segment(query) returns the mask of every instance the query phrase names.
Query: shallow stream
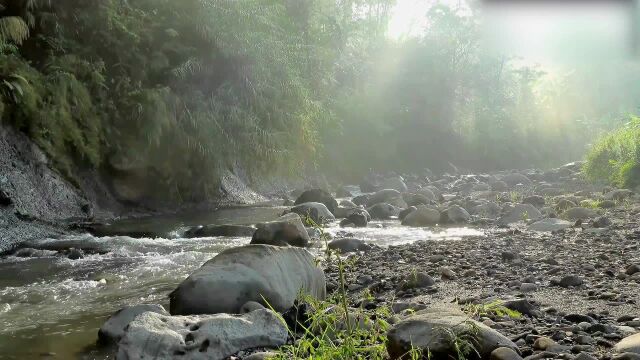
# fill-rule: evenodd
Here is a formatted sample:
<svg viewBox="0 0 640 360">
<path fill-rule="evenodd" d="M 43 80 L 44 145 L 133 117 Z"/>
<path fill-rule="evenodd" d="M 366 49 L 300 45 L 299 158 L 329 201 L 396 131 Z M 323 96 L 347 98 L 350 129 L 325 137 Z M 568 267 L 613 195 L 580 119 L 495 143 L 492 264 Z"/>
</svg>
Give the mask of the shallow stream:
<svg viewBox="0 0 640 360">
<path fill-rule="evenodd" d="M 47 251 L 36 258 L 23 258 L 8 256 L 0 258 L 0 359 L 110 359 L 109 354 L 102 353 L 94 347 L 98 329 L 110 314 L 126 305 L 145 303 L 169 304 L 167 296 L 177 284 L 203 263 L 224 249 L 249 243 L 250 238 L 211 238 L 185 239 L 179 237 L 180 231 L 189 226 L 204 224 L 250 224 L 275 219 L 284 209 L 277 207 L 244 207 L 197 214 L 186 214 L 124 221 L 116 225 L 131 230 L 163 232 L 167 234 L 166 238 L 146 238 L 138 239 L 122 236 L 95 237 L 89 234 L 69 236 L 58 239 L 42 239 L 31 244 L 35 248 L 52 250 L 74 248 L 85 249 L 94 254 L 74 261 Z M 368 228 L 346 229 L 356 237 L 381 246 L 410 243 L 415 241 L 460 238 L 481 234 L 476 230 L 467 228 L 425 229 L 401 227 L 397 221 L 372 222 Z M 344 230 L 333 224 L 325 230 L 333 235 Z"/>
</svg>

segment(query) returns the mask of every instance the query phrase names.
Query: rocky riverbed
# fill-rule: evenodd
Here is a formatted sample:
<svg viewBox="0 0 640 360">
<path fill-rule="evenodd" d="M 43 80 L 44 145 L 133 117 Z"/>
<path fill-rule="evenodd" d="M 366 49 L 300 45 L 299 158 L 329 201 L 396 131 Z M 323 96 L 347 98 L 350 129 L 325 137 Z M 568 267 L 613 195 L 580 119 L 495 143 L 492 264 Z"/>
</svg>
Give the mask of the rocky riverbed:
<svg viewBox="0 0 640 360">
<path fill-rule="evenodd" d="M 460 338 L 469 333 L 474 348 L 463 356 L 497 359 L 540 358 L 582 359 L 640 359 L 640 228 L 640 198 L 631 190 L 589 185 L 582 180 L 579 163 L 544 172 L 536 170 L 479 175 L 405 175 L 370 176 L 357 186 L 342 186 L 332 193 L 319 189 L 292 192 L 283 205 L 261 219 L 233 221 L 228 218 L 184 224 L 173 232 L 175 238 L 157 242 L 146 240 L 138 253 L 164 254 L 174 260 L 194 253 L 187 265 L 157 287 L 150 278 L 133 296 L 121 297 L 115 306 L 158 303 L 156 307 L 128 307 L 113 316 L 100 331 L 101 344 L 114 344 L 110 350 L 77 351 L 76 356 L 117 358 L 256 359 L 248 354 L 302 340 L 300 334 L 293 336 L 267 307 L 289 316 L 293 305 L 301 312 L 300 290 L 317 299 L 334 298 L 344 287 L 350 312 L 375 314 L 390 326 L 386 329 L 367 327 L 367 331 L 384 333 L 384 357 L 398 358 L 416 348 L 439 358 L 462 356 L 451 339 L 442 338 L 439 329 L 449 329 Z M 32 242 L 3 260 L 6 268 L 15 258 L 38 259 L 46 258 L 69 262 L 118 254 L 110 237 L 89 241 L 49 240 Z M 101 269 L 91 276 L 97 287 L 138 285 L 117 263 Z M 0 301 L 14 309 L 19 287 L 0 291 Z M 342 260 L 325 255 L 327 244 Z M 122 282 L 108 275 L 112 271 L 128 279 Z M 222 239 L 235 239 L 220 247 Z"/>
</svg>

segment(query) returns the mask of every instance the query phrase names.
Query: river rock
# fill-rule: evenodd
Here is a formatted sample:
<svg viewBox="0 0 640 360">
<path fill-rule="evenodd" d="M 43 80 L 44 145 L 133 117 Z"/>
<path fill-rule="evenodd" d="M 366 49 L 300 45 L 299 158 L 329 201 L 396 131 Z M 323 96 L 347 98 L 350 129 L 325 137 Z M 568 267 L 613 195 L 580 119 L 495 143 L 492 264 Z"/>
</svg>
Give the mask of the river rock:
<svg viewBox="0 0 640 360">
<path fill-rule="evenodd" d="M 554 218 L 548 218 L 536 222 L 530 225 L 529 225 L 528 229 L 532 231 L 545 232 L 549 232 L 563 230 L 571 227 L 574 224 L 565 220 Z"/>
<path fill-rule="evenodd" d="M 406 215 L 402 221 L 402 225 L 415 227 L 430 226 L 438 224 L 441 216 L 439 211 L 425 206 L 420 206 L 414 211 Z"/>
<path fill-rule="evenodd" d="M 635 334 L 623 339 L 615 345 L 614 350 L 618 353 L 632 353 L 640 355 L 640 333 Z"/>
<path fill-rule="evenodd" d="M 413 206 L 426 205 L 431 203 L 433 201 L 428 198 L 428 197 L 421 194 L 407 193 L 403 193 L 402 195 L 403 199 L 408 206 Z"/>
<path fill-rule="evenodd" d="M 499 347 L 491 352 L 490 356 L 490 360 L 519 360 L 523 359 L 517 352 L 510 348 L 506 347 Z"/>
<path fill-rule="evenodd" d="M 403 208 L 407 207 L 407 205 L 403 198 L 401 193 L 394 189 L 386 189 L 378 191 L 370 196 L 367 202 L 367 206 L 370 207 L 380 203 L 385 203 L 390 204 L 397 207 Z"/>
<path fill-rule="evenodd" d="M 176 315 L 231 313 L 238 313 L 243 305 L 251 300 L 282 312 L 290 308 L 301 290 L 315 298 L 323 300 L 326 295 L 325 273 L 316 266 L 314 257 L 307 250 L 296 247 L 280 247 L 265 245 L 249 245 L 225 250 L 203 265 L 180 284 L 170 295 L 170 313 Z"/>
<path fill-rule="evenodd" d="M 468 222 L 470 218 L 470 214 L 463 208 L 457 205 L 453 205 L 446 210 L 442 213 L 442 217 L 445 221 L 442 222 L 457 223 L 461 223 Z"/>
<path fill-rule="evenodd" d="M 341 239 L 337 239 L 332 241 L 327 245 L 329 249 L 336 250 L 342 253 L 345 253 L 370 250 L 371 246 L 367 244 L 363 240 L 352 238 L 343 238 Z"/>
<path fill-rule="evenodd" d="M 200 226 L 192 228 L 186 231 L 184 235 L 185 238 L 217 237 L 251 237 L 257 229 L 251 226 L 235 225 L 207 225 L 205 226 Z"/>
<path fill-rule="evenodd" d="M 386 203 L 379 203 L 372 206 L 367 209 L 368 213 L 370 214 L 372 219 L 385 220 L 397 215 L 401 212 L 400 208 L 394 206 Z"/>
<path fill-rule="evenodd" d="M 491 189 L 492 191 L 503 192 L 508 190 L 509 186 L 506 182 L 502 181 L 495 181 L 491 183 L 490 182 Z"/>
<path fill-rule="evenodd" d="M 530 204 L 516 204 L 511 208 L 507 210 L 506 214 L 502 216 L 499 220 L 500 224 L 506 225 L 517 222 L 527 220 L 534 220 L 543 217 L 541 213 L 537 208 Z"/>
<path fill-rule="evenodd" d="M 312 189 L 304 192 L 297 198 L 294 204 L 297 205 L 308 203 L 320 203 L 324 204 L 329 211 L 333 213 L 338 204 L 331 194 L 324 190 L 320 189 Z"/>
<path fill-rule="evenodd" d="M 125 332 L 125 328 L 139 315 L 148 312 L 152 312 L 164 315 L 170 315 L 161 305 L 149 305 L 145 304 L 143 305 L 128 306 L 113 314 L 101 327 L 98 332 L 98 343 L 101 345 L 107 345 L 116 344 L 121 339 Z"/>
<path fill-rule="evenodd" d="M 632 191 L 628 189 L 616 189 L 604 194 L 603 198 L 607 200 L 622 201 L 628 198 L 633 195 Z"/>
<path fill-rule="evenodd" d="M 530 204 L 536 207 L 537 208 L 541 208 L 545 206 L 545 198 L 539 195 L 532 195 L 523 199 L 522 203 L 526 204 Z"/>
<path fill-rule="evenodd" d="M 254 233 L 250 244 L 262 244 L 280 246 L 285 246 L 289 245 L 303 247 L 309 246 L 310 238 L 305 228 L 299 215 L 294 213 L 290 213 L 280 217 L 278 220 L 257 225 L 257 229 Z"/>
<path fill-rule="evenodd" d="M 396 190 L 400 192 L 404 192 L 408 191 L 407 185 L 405 183 L 403 179 L 399 176 L 389 178 L 385 179 L 380 182 L 380 187 L 384 189 L 392 189 Z"/>
<path fill-rule="evenodd" d="M 312 220 L 318 224 L 323 224 L 335 220 L 335 217 L 323 203 L 313 202 L 307 202 L 295 206 L 291 208 L 291 212 L 295 213 L 299 215 L 303 218 L 309 216 Z"/>
<path fill-rule="evenodd" d="M 556 203 L 555 210 L 561 212 L 566 211 L 566 210 L 577 206 L 576 203 L 570 200 L 566 199 L 561 199 Z"/>
<path fill-rule="evenodd" d="M 458 335 L 475 333 L 477 342 L 476 349 L 482 358 L 488 358 L 493 351 L 501 346 L 516 350 L 516 345 L 503 335 L 483 324 L 473 320 L 456 308 L 449 306 L 435 306 L 431 308 L 420 311 L 402 320 L 391 328 L 388 332 L 387 349 L 391 359 L 400 359 L 411 350 L 412 346 L 429 352 L 433 358 L 442 359 L 456 356 L 454 341 L 451 337 L 451 333 Z"/>
<path fill-rule="evenodd" d="M 574 207 L 567 210 L 563 213 L 563 217 L 570 220 L 577 220 L 581 219 L 582 220 L 598 216 L 596 210 L 590 208 L 578 207 Z"/>
<path fill-rule="evenodd" d="M 284 345 L 288 337 L 288 331 L 286 326 L 274 312 L 264 309 L 260 309 L 241 316 L 225 314 L 194 316 L 168 316 L 150 312 L 145 313 L 135 318 L 128 326 L 118 346 L 118 359 L 141 359 L 168 360 L 177 358 L 188 360 L 222 360 L 240 351 L 262 347 L 276 347 Z"/>
<path fill-rule="evenodd" d="M 492 202 L 488 202 L 483 204 L 478 205 L 471 208 L 471 213 L 478 216 L 487 218 L 494 219 L 498 217 L 501 211 L 500 206 Z"/>
</svg>

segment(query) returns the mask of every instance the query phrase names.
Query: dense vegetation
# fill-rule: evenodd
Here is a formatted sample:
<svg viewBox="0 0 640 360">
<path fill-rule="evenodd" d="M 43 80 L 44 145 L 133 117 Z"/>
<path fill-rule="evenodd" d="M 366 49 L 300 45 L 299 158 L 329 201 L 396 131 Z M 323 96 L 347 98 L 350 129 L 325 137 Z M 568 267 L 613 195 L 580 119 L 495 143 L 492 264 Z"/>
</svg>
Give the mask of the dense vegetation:
<svg viewBox="0 0 640 360">
<path fill-rule="evenodd" d="M 633 188 L 640 185 L 640 118 L 636 117 L 632 117 L 629 123 L 619 129 L 608 134 L 598 141 L 589 152 L 585 166 L 585 173 L 591 180 L 610 183 L 623 188 Z"/>
<path fill-rule="evenodd" d="M 604 107 L 586 110 L 589 101 L 576 78 L 549 77 L 537 67 L 520 65 L 514 59 L 485 52 L 480 35 L 481 27 L 474 14 L 437 4 L 425 15 L 429 24 L 422 35 L 402 40 L 393 40 L 384 35 L 394 0 L 127 0 L 57 0 L 0 0 L 0 118 L 27 133 L 46 151 L 59 170 L 72 178 L 76 168 L 95 168 L 111 176 L 122 174 L 139 179 L 166 199 L 193 200 L 217 195 L 219 176 L 227 169 L 244 168 L 253 178 L 271 174 L 285 176 L 319 168 L 345 180 L 355 180 L 372 168 L 388 170 L 446 169 L 449 162 L 478 170 L 555 164 L 579 157 L 594 129 L 594 121 L 610 117 L 612 109 Z"/>
</svg>

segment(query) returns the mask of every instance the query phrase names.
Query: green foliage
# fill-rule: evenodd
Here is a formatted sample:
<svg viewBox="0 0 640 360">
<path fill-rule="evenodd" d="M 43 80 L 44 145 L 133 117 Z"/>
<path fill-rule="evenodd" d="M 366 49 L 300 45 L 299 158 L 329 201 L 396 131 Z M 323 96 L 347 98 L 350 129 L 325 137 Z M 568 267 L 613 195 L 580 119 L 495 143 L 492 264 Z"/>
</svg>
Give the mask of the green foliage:
<svg viewBox="0 0 640 360">
<path fill-rule="evenodd" d="M 508 317 L 517 319 L 522 316 L 518 311 L 512 310 L 504 306 L 502 301 L 498 300 L 487 303 L 479 304 L 467 304 L 463 306 L 462 310 L 471 317 L 476 318 L 489 316 L 490 317 Z"/>
<path fill-rule="evenodd" d="M 626 125 L 606 135 L 597 142 L 591 149 L 587 156 L 587 161 L 584 168 L 584 172 L 590 180 L 600 182 L 607 182 L 620 187 L 631 188 L 640 185 L 640 118 L 634 116 Z"/>
</svg>

